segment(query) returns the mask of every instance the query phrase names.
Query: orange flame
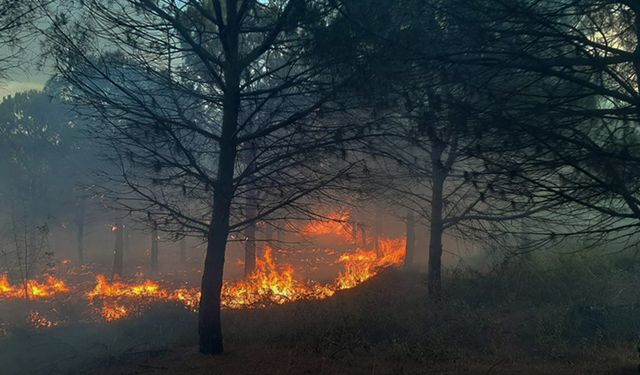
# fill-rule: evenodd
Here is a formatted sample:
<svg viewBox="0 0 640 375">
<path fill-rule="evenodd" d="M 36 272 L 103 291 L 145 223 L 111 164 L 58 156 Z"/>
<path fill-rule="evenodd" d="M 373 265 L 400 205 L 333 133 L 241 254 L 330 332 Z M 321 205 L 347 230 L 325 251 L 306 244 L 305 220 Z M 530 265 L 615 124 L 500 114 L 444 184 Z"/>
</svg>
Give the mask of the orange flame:
<svg viewBox="0 0 640 375">
<path fill-rule="evenodd" d="M 256 307 L 272 304 L 280 304 L 305 298 L 320 298 L 326 294 L 325 288 L 316 284 L 301 281 L 295 278 L 293 267 L 289 265 L 277 266 L 273 257 L 273 250 L 266 246 L 263 259 L 257 258 L 256 263 L 256 270 L 246 279 L 234 282 L 225 282 L 222 289 L 222 305 L 229 308 Z"/>
<path fill-rule="evenodd" d="M 105 320 L 109 322 L 122 319 L 130 315 L 131 311 L 127 309 L 127 307 L 116 302 L 104 301 L 99 309 L 100 314 L 103 318 Z"/>
<path fill-rule="evenodd" d="M 279 304 L 306 299 L 323 299 L 333 295 L 336 291 L 354 287 L 379 273 L 383 269 L 401 263 L 404 256 L 404 239 L 381 239 L 378 254 L 374 251 L 359 249 L 353 253 L 342 255 L 338 261 L 346 267 L 339 275 L 335 282 L 325 285 L 304 280 L 296 275 L 292 266 L 287 264 L 279 265 L 274 260 L 273 250 L 269 247 L 265 248 L 264 257 L 256 259 L 256 270 L 246 279 L 235 281 L 227 281 L 223 283 L 221 300 L 223 307 L 233 309 L 262 307 L 272 304 Z M 104 275 L 99 275 L 94 289 L 86 294 L 90 301 L 98 305 L 97 310 L 102 318 L 107 321 L 118 320 L 141 312 L 148 303 L 162 300 L 179 302 L 192 311 L 196 311 L 199 303 L 200 293 L 197 288 L 180 288 L 172 291 L 161 287 L 156 282 L 149 280 L 139 283 L 109 282 Z"/>
<path fill-rule="evenodd" d="M 92 298 L 100 296 L 117 297 L 164 297 L 166 293 L 158 284 L 150 280 L 147 280 L 139 284 L 129 284 L 119 281 L 109 282 L 104 275 L 97 275 L 97 284 L 93 290 L 87 293 L 87 297 Z"/>
<path fill-rule="evenodd" d="M 401 264 L 404 258 L 406 241 L 405 239 L 390 239 L 382 238 L 378 240 L 379 246 L 378 252 L 371 250 L 357 249 L 354 253 L 342 255 L 337 262 L 344 263 L 345 271 L 340 273 L 336 281 L 336 285 L 339 290 L 352 288 L 372 277 L 379 273 L 383 269 L 396 265 Z"/>
<path fill-rule="evenodd" d="M 29 279 L 23 286 L 15 286 L 10 283 L 8 276 L 5 274 L 0 277 L 0 299 L 7 298 L 49 298 L 59 294 L 69 293 L 69 289 L 64 281 L 58 279 L 52 276 L 47 276 L 45 282 L 40 282 L 36 280 Z"/>
<path fill-rule="evenodd" d="M 266 246 L 263 257 L 256 259 L 256 270 L 244 280 L 223 282 L 221 300 L 223 307 L 232 309 L 261 307 L 306 299 L 323 299 L 333 295 L 338 291 L 354 287 L 376 275 L 386 268 L 402 263 L 405 253 L 405 239 L 381 238 L 377 251 L 364 248 L 359 248 L 340 256 L 335 264 L 342 264 L 344 268 L 334 281 L 325 284 L 309 281 L 297 275 L 291 264 L 277 264 L 273 250 Z M 154 302 L 171 301 L 179 303 L 192 311 L 197 311 L 200 299 L 200 288 L 171 288 L 164 286 L 153 280 L 146 280 L 139 282 L 110 281 L 103 275 L 97 275 L 95 287 L 84 294 L 90 305 L 102 320 L 109 322 L 140 314 Z M 0 275 L 0 299 L 30 296 L 44 298 L 69 291 L 65 283 L 51 276 L 47 277 L 45 282 L 28 280 L 25 287 L 11 285 L 7 275 Z M 310 222 L 301 230 L 301 234 L 307 236 L 320 236 L 329 235 L 342 240 L 353 245 L 351 217 L 349 213 L 331 213 L 326 220 Z M 32 313 L 29 318 L 32 324 L 37 327 L 50 327 L 57 323 L 51 321 L 36 313 Z"/>
<path fill-rule="evenodd" d="M 326 236 L 328 235 L 335 236 L 349 243 L 353 242 L 352 232 L 351 215 L 347 212 L 335 212 L 327 215 L 325 219 L 312 221 L 307 224 L 300 230 L 300 234 L 304 236 Z"/>
<path fill-rule="evenodd" d="M 104 320 L 109 321 L 118 320 L 141 311 L 149 301 L 160 299 L 165 299 L 169 297 L 168 291 L 160 287 L 156 282 L 149 280 L 136 284 L 131 284 L 120 281 L 109 282 L 104 275 L 98 275 L 96 279 L 97 283 L 93 290 L 87 293 L 86 295 L 92 305 L 97 305 L 96 309 Z"/>
</svg>

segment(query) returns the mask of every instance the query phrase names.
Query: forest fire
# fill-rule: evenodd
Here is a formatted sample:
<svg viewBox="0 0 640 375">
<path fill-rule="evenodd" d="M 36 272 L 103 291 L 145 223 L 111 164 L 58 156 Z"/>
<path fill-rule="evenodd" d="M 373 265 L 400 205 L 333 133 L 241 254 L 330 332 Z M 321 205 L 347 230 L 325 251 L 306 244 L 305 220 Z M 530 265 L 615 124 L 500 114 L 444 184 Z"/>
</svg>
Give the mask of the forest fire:
<svg viewBox="0 0 640 375">
<path fill-rule="evenodd" d="M 640 347 L 640 259 L 637 246 L 640 220 L 640 0 L 377 0 L 0 0 L 0 375 L 115 374 L 152 373 L 160 375 L 234 374 L 551 373 L 637 373 Z"/>
<path fill-rule="evenodd" d="M 342 265 L 342 269 L 333 281 L 321 282 L 308 280 L 302 271 L 297 271 L 287 262 L 277 263 L 275 251 L 269 246 L 264 247 L 262 256 L 257 257 L 255 271 L 241 280 L 228 280 L 223 283 L 221 301 L 224 309 L 260 308 L 294 301 L 323 299 L 334 295 L 337 291 L 352 288 L 374 276 L 384 269 L 401 263 L 404 257 L 405 239 L 379 238 L 377 250 L 359 248 L 328 252 L 321 262 L 326 265 Z M 158 280 L 127 281 L 118 279 L 111 280 L 103 274 L 98 274 L 92 287 L 81 283 L 73 287 L 81 293 L 77 294 L 89 308 L 89 319 L 105 322 L 111 322 L 143 314 L 153 304 L 167 302 L 176 303 L 191 311 L 197 311 L 200 297 L 200 288 Z M 0 299 L 41 298 L 51 298 L 71 291 L 65 282 L 49 275 L 44 282 L 29 279 L 24 286 L 11 285 L 7 274 L 0 277 Z M 305 237 L 334 236 L 339 242 L 352 241 L 348 213 L 335 213 L 330 215 L 328 220 L 314 221 L 308 224 L 299 233 Z M 58 322 L 48 319 L 46 313 L 31 311 L 26 321 L 35 328 L 48 328 L 58 326 Z M 68 275 L 77 275 L 72 271 Z"/>
<path fill-rule="evenodd" d="M 297 278 L 290 264 L 279 266 L 275 263 L 272 248 L 266 247 L 263 259 L 257 259 L 256 269 L 247 279 L 234 282 L 227 282 L 223 285 L 222 296 L 223 306 L 230 308 L 257 307 L 272 304 L 279 304 L 302 299 L 323 298 L 334 293 L 331 288 L 313 283 L 304 282 Z"/>
<path fill-rule="evenodd" d="M 374 276 L 384 269 L 401 263 L 404 257 L 405 239 L 380 239 L 378 251 L 359 249 L 352 253 L 341 255 L 337 262 L 344 265 L 344 269 L 334 282 L 324 284 L 308 281 L 296 273 L 290 264 L 278 265 L 274 258 L 273 250 L 267 247 L 262 258 L 257 259 L 255 271 L 247 278 L 235 281 L 225 281 L 222 290 L 222 306 L 231 309 L 267 307 L 265 306 L 308 299 L 322 299 L 332 296 L 336 291 L 352 288 Z M 196 288 L 180 288 L 172 290 L 161 286 L 152 280 L 146 280 L 140 283 L 125 283 L 121 281 L 109 282 L 105 276 L 99 275 L 94 289 L 87 294 L 90 303 L 95 306 L 102 318 L 107 321 L 119 320 L 141 312 L 152 302 L 163 301 L 172 301 L 180 303 L 190 310 L 197 311 L 200 291 Z"/>
<path fill-rule="evenodd" d="M 65 282 L 52 276 L 47 276 L 45 281 L 41 282 L 36 280 L 30 279 L 21 285 L 13 285 L 10 283 L 8 275 L 5 274 L 0 276 L 0 299 L 21 298 L 49 298 L 59 294 L 65 294 L 70 291 Z"/>
</svg>

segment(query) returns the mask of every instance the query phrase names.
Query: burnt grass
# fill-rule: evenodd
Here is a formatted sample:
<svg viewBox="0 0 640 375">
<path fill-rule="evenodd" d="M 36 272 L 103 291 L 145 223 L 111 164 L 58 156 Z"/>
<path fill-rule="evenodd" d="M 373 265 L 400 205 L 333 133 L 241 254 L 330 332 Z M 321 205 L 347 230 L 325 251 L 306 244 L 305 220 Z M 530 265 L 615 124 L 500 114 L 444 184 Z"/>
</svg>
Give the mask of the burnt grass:
<svg viewBox="0 0 640 375">
<path fill-rule="evenodd" d="M 426 277 L 420 273 L 388 270 L 358 287 L 322 301 L 306 301 L 263 309 L 226 311 L 224 315 L 226 354 L 217 358 L 197 354 L 196 316 L 178 306 L 169 304 L 158 305 L 143 316 L 109 324 L 90 323 L 46 330 L 24 329 L 0 339 L 0 374 L 179 374 L 426 374 L 430 373 L 465 374 L 581 374 L 586 373 L 637 374 L 637 339 L 640 332 L 640 273 L 632 260 L 619 259 L 558 259 L 542 262 L 530 259 L 511 263 L 485 274 L 463 268 L 448 272 L 445 279 L 446 288 L 441 302 L 430 302 L 426 297 Z"/>
</svg>

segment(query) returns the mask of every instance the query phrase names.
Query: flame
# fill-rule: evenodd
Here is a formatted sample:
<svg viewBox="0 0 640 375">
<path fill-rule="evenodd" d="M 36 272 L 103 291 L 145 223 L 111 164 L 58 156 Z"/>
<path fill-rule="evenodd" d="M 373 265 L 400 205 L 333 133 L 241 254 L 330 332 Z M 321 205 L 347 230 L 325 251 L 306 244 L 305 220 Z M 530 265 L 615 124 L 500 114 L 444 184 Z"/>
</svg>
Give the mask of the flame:
<svg viewBox="0 0 640 375">
<path fill-rule="evenodd" d="M 312 221 L 305 225 L 299 232 L 301 235 L 310 237 L 313 236 L 326 236 L 328 235 L 335 236 L 351 244 L 355 240 L 352 235 L 351 215 L 347 212 L 334 212 L 326 215 L 326 219 Z"/>
<path fill-rule="evenodd" d="M 344 269 L 333 283 L 324 284 L 308 281 L 296 274 L 293 267 L 289 264 L 278 265 L 275 260 L 273 251 L 270 247 L 266 247 L 262 258 L 256 259 L 256 270 L 246 279 L 235 281 L 224 281 L 221 299 L 223 307 L 232 309 L 261 307 L 306 299 L 323 299 L 333 295 L 337 291 L 352 288 L 374 276 L 384 269 L 401 263 L 404 257 L 405 239 L 380 239 L 378 252 L 371 250 L 359 249 L 339 257 L 338 263 L 343 264 Z M 181 304 L 191 311 L 197 311 L 200 297 L 200 289 L 187 287 L 172 289 L 160 286 L 158 282 L 150 280 L 134 283 L 125 282 L 120 280 L 110 281 L 103 275 L 97 275 L 95 287 L 84 295 L 102 320 L 109 322 L 140 314 L 152 303 L 160 301 L 173 301 Z M 69 291 L 65 283 L 49 275 L 44 284 L 30 279 L 26 284 L 30 295 L 42 298 Z M 24 297 L 24 289 L 11 285 L 6 274 L 0 277 L 0 297 Z M 31 324 L 37 327 L 49 327 L 58 325 L 35 313 L 30 315 Z"/>
<path fill-rule="evenodd" d="M 199 289 L 195 288 L 182 288 L 174 291 L 172 295 L 173 299 L 181 303 L 188 309 L 194 312 L 196 312 L 198 309 L 200 297 L 200 293 Z"/>
<path fill-rule="evenodd" d="M 169 296 L 169 292 L 161 287 L 155 282 L 151 280 L 146 280 L 141 283 L 126 283 L 118 280 L 111 282 L 103 275 L 96 276 L 96 286 L 85 295 L 102 318 L 107 321 L 112 321 L 121 319 L 140 312 L 151 302 L 155 300 L 167 299 Z"/>
<path fill-rule="evenodd" d="M 130 315 L 131 311 L 125 306 L 116 302 L 105 301 L 99 309 L 99 312 L 101 316 L 105 321 L 109 322 L 122 319 Z"/>
<path fill-rule="evenodd" d="M 7 298 L 49 298 L 59 294 L 67 293 L 70 291 L 65 282 L 52 276 L 47 276 L 45 282 L 40 282 L 36 280 L 28 279 L 24 285 L 20 286 L 15 286 L 10 283 L 8 275 L 6 274 L 0 276 L 0 299 Z"/>
<path fill-rule="evenodd" d="M 383 269 L 396 265 L 401 264 L 404 258 L 406 241 L 405 239 L 396 239 L 380 238 L 378 242 L 379 246 L 378 252 L 370 250 L 358 249 L 353 253 L 342 255 L 337 262 L 344 264 L 345 269 L 339 275 L 336 281 L 336 285 L 339 290 L 352 288 L 372 277 L 379 273 Z"/>
<path fill-rule="evenodd" d="M 9 276 L 5 274 L 5 275 L 0 276 L 0 296 L 8 296 L 13 294 L 14 292 L 14 288 L 10 283 L 8 277 Z"/>
<path fill-rule="evenodd" d="M 166 291 L 160 288 L 158 284 L 150 280 L 146 280 L 139 284 L 129 284 L 119 281 L 109 282 L 104 275 L 98 275 L 96 279 L 97 283 L 93 290 L 87 293 L 87 297 L 90 299 L 101 296 L 116 297 L 156 297 L 161 298 L 166 296 Z"/>
<path fill-rule="evenodd" d="M 327 283 L 321 283 L 310 281 L 295 272 L 292 264 L 277 264 L 272 247 L 265 247 L 262 257 L 256 258 L 256 270 L 245 279 L 233 281 L 224 281 L 221 293 L 222 307 L 230 309 L 255 308 L 301 300 L 322 299 L 332 296 L 338 291 L 355 287 L 388 268 L 402 263 L 405 253 L 405 239 L 380 238 L 377 251 L 367 248 L 359 248 L 345 253 L 337 250 L 327 251 L 323 258 L 332 257 L 337 265 L 342 265 L 343 269 L 334 280 Z M 170 301 L 177 303 L 194 312 L 198 309 L 201 294 L 199 289 L 186 286 L 171 287 L 149 279 L 136 282 L 128 282 L 121 280 L 109 280 L 106 276 L 98 274 L 93 288 L 83 294 L 99 320 L 110 322 L 141 314 L 153 303 Z M 49 275 L 44 282 L 29 279 L 23 286 L 11 285 L 7 274 L 0 276 L 0 300 L 4 298 L 47 298 L 63 293 L 68 293 L 69 289 L 64 282 Z M 328 215 L 326 220 L 313 221 L 304 226 L 300 232 L 304 236 L 314 237 L 329 236 L 333 244 L 337 238 L 352 248 L 357 239 L 353 238 L 350 212 L 336 212 Z M 58 324 L 35 312 L 30 312 L 28 320 L 35 327 L 52 327 Z M 119 230 L 115 225 L 111 230 Z"/>
<path fill-rule="evenodd" d="M 313 297 L 320 298 L 325 296 L 327 292 L 322 286 L 312 283 L 303 282 L 296 277 L 292 266 L 287 264 L 279 266 L 274 262 L 273 252 L 270 247 L 265 247 L 264 258 L 256 259 L 256 270 L 246 279 L 233 282 L 224 282 L 222 290 L 222 305 L 228 308 L 258 307 L 270 304 L 278 304 Z"/>
<path fill-rule="evenodd" d="M 296 274 L 292 266 L 288 264 L 278 265 L 274 258 L 273 250 L 269 247 L 265 247 L 264 256 L 256 260 L 256 270 L 246 279 L 235 281 L 225 281 L 222 288 L 221 302 L 223 307 L 232 309 L 261 307 L 306 299 L 323 299 L 333 295 L 337 291 L 354 287 L 379 273 L 383 269 L 401 263 L 404 257 L 405 239 L 381 239 L 378 254 L 374 251 L 359 249 L 352 253 L 342 255 L 337 262 L 344 264 L 344 269 L 333 283 L 323 284 L 307 281 Z M 109 282 L 104 275 L 98 275 L 96 285 L 93 290 L 87 293 L 87 297 L 104 320 L 111 321 L 122 319 L 142 312 L 146 306 L 155 301 L 176 301 L 192 311 L 197 311 L 201 292 L 196 288 L 180 288 L 172 290 L 163 287 L 151 280 L 146 280 L 140 283 L 127 283 L 120 281 Z"/>
</svg>

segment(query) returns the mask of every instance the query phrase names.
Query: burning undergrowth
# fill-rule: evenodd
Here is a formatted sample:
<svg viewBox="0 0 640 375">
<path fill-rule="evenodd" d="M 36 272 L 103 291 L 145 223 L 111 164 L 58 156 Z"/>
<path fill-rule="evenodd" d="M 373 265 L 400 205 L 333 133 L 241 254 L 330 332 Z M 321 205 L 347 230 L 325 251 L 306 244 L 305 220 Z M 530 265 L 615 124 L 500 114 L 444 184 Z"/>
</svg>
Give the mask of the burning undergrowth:
<svg viewBox="0 0 640 375">
<path fill-rule="evenodd" d="M 161 278 L 132 280 L 111 279 L 101 274 L 93 274 L 88 267 L 81 270 L 68 269 L 66 273 L 70 280 L 49 275 L 41 279 L 29 279 L 25 282 L 12 284 L 7 275 L 0 276 L 0 302 L 5 305 L 14 304 L 17 311 L 29 311 L 24 323 L 35 328 L 49 328 L 68 325 L 74 322 L 111 322 L 145 314 L 155 305 L 171 303 L 192 311 L 197 311 L 200 294 L 198 285 L 168 281 Z M 330 255 L 318 261 L 339 269 L 337 278 L 322 282 L 311 280 L 291 264 L 276 260 L 276 253 L 270 246 L 265 246 L 262 255 L 257 259 L 255 271 L 245 279 L 224 281 L 222 292 L 222 305 L 227 309 L 261 308 L 301 300 L 318 300 L 330 297 L 338 291 L 352 288 L 378 274 L 381 270 L 401 263 L 404 257 L 405 239 L 380 238 L 376 246 L 371 244 L 370 248 L 357 247 L 357 235 L 352 237 L 347 215 L 332 216 L 326 221 L 312 222 L 301 229 L 301 234 L 308 237 L 333 236 L 343 243 L 348 250 L 333 250 L 323 252 Z M 0 321 L 0 335 L 6 335 L 10 331 L 9 327 L 18 323 Z"/>
</svg>

